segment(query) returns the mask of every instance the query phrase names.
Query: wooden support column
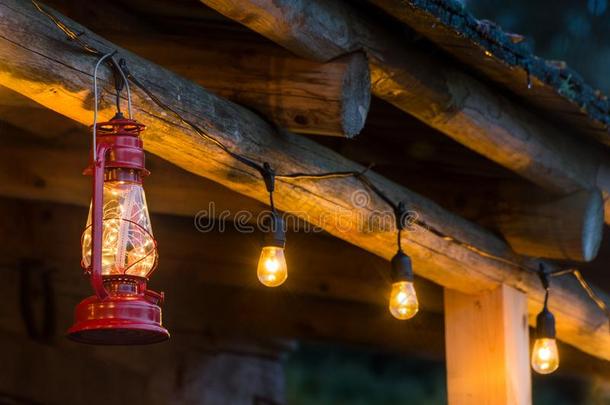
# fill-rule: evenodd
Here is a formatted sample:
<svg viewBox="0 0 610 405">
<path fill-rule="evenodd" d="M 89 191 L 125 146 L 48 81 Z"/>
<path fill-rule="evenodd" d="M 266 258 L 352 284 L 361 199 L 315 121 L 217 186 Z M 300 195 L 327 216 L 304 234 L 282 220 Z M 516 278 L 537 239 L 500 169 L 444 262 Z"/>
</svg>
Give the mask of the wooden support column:
<svg viewBox="0 0 610 405">
<path fill-rule="evenodd" d="M 445 288 L 444 300 L 445 310 L 445 340 L 447 369 L 448 401 L 450 405 L 492 404 L 497 405 L 524 405 L 531 404 L 531 378 L 529 362 L 529 332 L 527 320 L 527 300 L 525 294 L 507 285 L 502 285 L 496 289 L 479 295 L 468 295 Z"/>
</svg>

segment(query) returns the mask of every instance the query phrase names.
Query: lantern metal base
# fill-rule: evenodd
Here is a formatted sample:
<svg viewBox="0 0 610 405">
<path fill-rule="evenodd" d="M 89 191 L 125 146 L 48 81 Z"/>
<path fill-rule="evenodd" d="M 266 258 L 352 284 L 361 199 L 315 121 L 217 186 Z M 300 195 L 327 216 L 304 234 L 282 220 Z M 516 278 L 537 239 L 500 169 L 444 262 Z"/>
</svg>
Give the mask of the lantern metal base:
<svg viewBox="0 0 610 405">
<path fill-rule="evenodd" d="M 87 298 L 77 305 L 75 312 L 75 324 L 68 330 L 67 335 L 70 339 L 81 343 L 103 345 L 142 345 L 162 342 L 169 338 L 169 332 L 163 327 L 161 322 L 162 312 L 159 306 L 150 302 L 142 295 L 111 295 L 105 299 L 101 300 L 95 295 Z"/>
</svg>

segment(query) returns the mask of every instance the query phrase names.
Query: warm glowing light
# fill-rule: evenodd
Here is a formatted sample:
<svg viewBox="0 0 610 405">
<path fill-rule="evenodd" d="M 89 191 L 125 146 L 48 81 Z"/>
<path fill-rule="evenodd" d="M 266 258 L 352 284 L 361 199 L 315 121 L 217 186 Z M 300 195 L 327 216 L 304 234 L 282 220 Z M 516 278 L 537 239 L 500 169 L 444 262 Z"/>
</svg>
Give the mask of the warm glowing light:
<svg viewBox="0 0 610 405">
<path fill-rule="evenodd" d="M 531 364 L 534 371 L 541 374 L 547 374 L 551 373 L 557 369 L 559 365 L 559 359 L 557 347 L 555 339 L 547 338 L 540 338 L 535 341 L 532 353 Z"/>
<path fill-rule="evenodd" d="M 281 285 L 287 278 L 287 267 L 283 247 L 268 246 L 267 247 L 263 247 L 257 269 L 258 280 L 264 285 L 268 287 L 275 287 Z"/>
<path fill-rule="evenodd" d="M 389 303 L 389 310 L 394 317 L 400 320 L 404 320 L 412 318 L 418 311 L 418 302 L 415 289 L 412 282 L 407 281 L 393 282 Z"/>
<path fill-rule="evenodd" d="M 102 275 L 120 275 L 124 274 L 142 277 L 146 277 L 154 268 L 157 258 L 157 254 L 144 192 L 141 184 L 133 182 L 117 181 L 104 182 L 103 233 L 102 242 Z M 82 247 L 83 263 L 87 267 L 91 264 L 91 208 L 90 210 L 86 229 L 83 235 Z"/>
</svg>

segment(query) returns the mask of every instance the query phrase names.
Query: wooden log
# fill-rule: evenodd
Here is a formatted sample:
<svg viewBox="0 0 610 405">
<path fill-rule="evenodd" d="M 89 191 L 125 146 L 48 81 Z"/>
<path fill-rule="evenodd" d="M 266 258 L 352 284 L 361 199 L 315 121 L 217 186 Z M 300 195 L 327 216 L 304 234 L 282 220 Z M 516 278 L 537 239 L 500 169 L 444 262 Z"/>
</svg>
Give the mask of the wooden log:
<svg viewBox="0 0 610 405">
<path fill-rule="evenodd" d="M 465 185 L 455 181 L 450 184 L 436 182 L 432 179 L 419 191 L 439 201 L 452 212 L 471 218 L 491 229 L 500 231 L 515 252 L 529 256 L 580 261 L 592 261 L 596 256 L 602 239 L 603 223 L 603 205 L 599 191 L 581 192 L 559 199 L 533 186 L 497 181 L 490 182 L 479 181 L 476 190 L 467 190 Z M 7 137 L 0 139 L 0 195 L 9 197 L 50 201 L 88 206 L 90 202 L 90 183 L 80 175 L 80 170 L 88 164 L 88 147 L 84 143 L 81 135 L 66 135 L 56 146 L 41 144 L 40 139 L 17 129 L 9 129 Z M 151 212 L 192 216 L 206 209 L 211 209 L 211 218 L 231 220 L 238 212 L 246 211 L 252 214 L 248 220 L 249 224 L 256 221 L 256 216 L 267 209 L 265 205 L 253 199 L 239 198 L 237 194 L 218 184 L 182 170 L 153 155 L 149 157 L 147 164 L 154 174 L 146 179 L 146 190 Z M 421 180 L 421 173 L 416 176 Z"/>
<path fill-rule="evenodd" d="M 528 293 L 528 309 L 531 325 L 542 304 L 543 294 L 537 275 L 510 263 L 520 263 L 534 268 L 535 264 L 512 253 L 506 244 L 483 229 L 445 211 L 435 204 L 369 170 L 366 176 L 394 201 L 402 201 L 411 209 L 418 212 L 421 223 L 404 236 L 404 246 L 413 260 L 416 273 L 446 287 L 469 293 L 479 293 L 505 283 Z M 356 164 L 306 138 L 273 128 L 249 111 L 213 95 L 198 86 L 111 44 L 69 19 L 58 16 L 96 48 L 117 50 L 134 76 L 139 78 L 155 95 L 233 150 L 257 160 L 271 162 L 278 172 L 323 172 L 364 169 Z M 66 43 L 65 36 L 48 18 L 38 12 L 31 4 L 10 0 L 0 5 L 3 18 L 0 24 L 0 83 L 54 110 L 82 123 L 91 122 L 91 72 L 96 58 L 79 50 L 74 44 Z M 387 206 L 380 199 L 370 198 L 367 204 L 354 204 L 354 196 L 363 192 L 362 184 L 356 179 L 344 178 L 330 181 L 294 181 L 278 179 L 276 190 L 276 205 L 281 210 L 297 212 L 300 217 L 338 237 L 387 259 L 394 256 L 396 235 L 391 225 L 371 230 L 371 213 L 387 212 Z M 136 117 L 144 117 L 149 130 L 144 137 L 146 149 L 187 170 L 221 183 L 234 190 L 266 202 L 268 197 L 257 172 L 247 168 L 198 135 L 135 88 L 133 94 Z M 610 335 L 605 316 L 573 280 L 555 280 L 551 309 L 556 314 L 559 338 L 595 356 L 610 359 Z M 103 120 L 113 115 L 111 87 L 102 92 L 103 101 L 100 116 Z M 113 86 L 104 73 L 100 81 L 106 86 Z"/>
<path fill-rule="evenodd" d="M 527 299 L 524 293 L 503 285 L 494 290 L 480 295 L 468 295 L 445 289 L 445 332 L 448 403 L 454 405 L 486 404 L 525 405 L 531 404 L 531 377 L 529 361 L 529 331 L 526 323 L 527 313 Z"/>
<path fill-rule="evenodd" d="M 371 92 L 369 67 L 364 53 L 356 52 L 322 63 L 300 58 L 265 39 L 216 24 L 212 28 L 198 34 L 205 37 L 205 43 L 191 36 L 161 34 L 152 23 L 110 3 L 92 5 L 60 1 L 58 5 L 70 16 L 75 15 L 77 20 L 120 46 L 192 80 L 218 95 L 245 106 L 259 113 L 279 126 L 298 133 L 335 136 L 353 138 L 363 129 L 368 112 Z M 129 25 L 108 23 L 108 21 L 130 21 Z"/>
<path fill-rule="evenodd" d="M 199 41 L 186 41 L 180 37 L 154 36 L 112 35 L 116 43 L 137 54 L 190 79 L 216 94 L 255 110 L 274 123 L 291 131 L 308 134 L 338 136 L 353 138 L 364 128 L 370 101 L 370 73 L 365 55 L 361 52 L 354 52 L 325 63 L 315 62 L 297 57 L 282 49 L 268 44 L 211 38 L 203 47 Z M 159 52 L 160 49 L 172 49 L 172 53 Z"/>
<path fill-rule="evenodd" d="M 251 108 L 278 125 L 299 133 L 348 137 L 352 138 L 362 130 L 367 117 L 370 100 L 370 76 L 366 57 L 359 51 L 326 63 L 313 62 L 293 56 L 286 51 L 272 46 L 257 44 L 242 44 L 231 41 L 217 42 L 214 48 L 208 46 L 197 48 L 176 38 L 146 36 L 138 38 L 121 36 L 126 47 L 200 84 L 214 93 Z M 33 132 L 56 136 L 75 127 L 61 122 L 57 115 L 46 111 L 34 102 L 23 103 L 23 95 L 16 99 L 10 96 L 11 91 L 0 91 L 0 119 Z M 173 49 L 171 55 L 158 49 Z"/>
<path fill-rule="evenodd" d="M 593 191 L 581 191 L 552 202 L 534 203 L 522 200 L 511 204 L 495 216 L 495 223 L 514 251 L 521 254 L 538 257 L 579 261 L 591 261 L 597 256 L 603 235 L 604 214 L 603 209 L 603 200 L 601 194 L 597 189 Z"/>
<path fill-rule="evenodd" d="M 299 1 L 277 0 L 201 0 L 207 5 L 300 55 L 322 61 L 360 49 L 366 50 L 371 68 L 373 94 L 393 104 L 477 152 L 549 190 L 567 194 L 582 189 L 600 188 L 604 194 L 606 223 L 610 223 L 610 174 L 606 168 L 610 165 L 607 155 L 600 149 L 579 140 L 512 102 L 491 87 L 465 74 L 411 41 L 376 24 L 346 3 L 327 0 Z"/>
</svg>

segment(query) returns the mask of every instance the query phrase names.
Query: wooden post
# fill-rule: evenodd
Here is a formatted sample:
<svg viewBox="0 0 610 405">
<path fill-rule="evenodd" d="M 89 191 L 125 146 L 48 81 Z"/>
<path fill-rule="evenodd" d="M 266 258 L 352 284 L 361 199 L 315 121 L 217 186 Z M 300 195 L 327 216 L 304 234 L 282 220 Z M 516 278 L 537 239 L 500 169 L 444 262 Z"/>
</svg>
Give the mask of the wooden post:
<svg viewBox="0 0 610 405">
<path fill-rule="evenodd" d="M 531 378 L 529 364 L 529 346 L 527 316 L 527 300 L 525 294 L 507 285 L 502 285 L 495 290 L 478 295 L 468 295 L 445 288 L 445 335 L 447 369 L 448 401 L 450 405 L 492 404 L 497 405 L 518 405 L 531 404 Z"/>
</svg>

